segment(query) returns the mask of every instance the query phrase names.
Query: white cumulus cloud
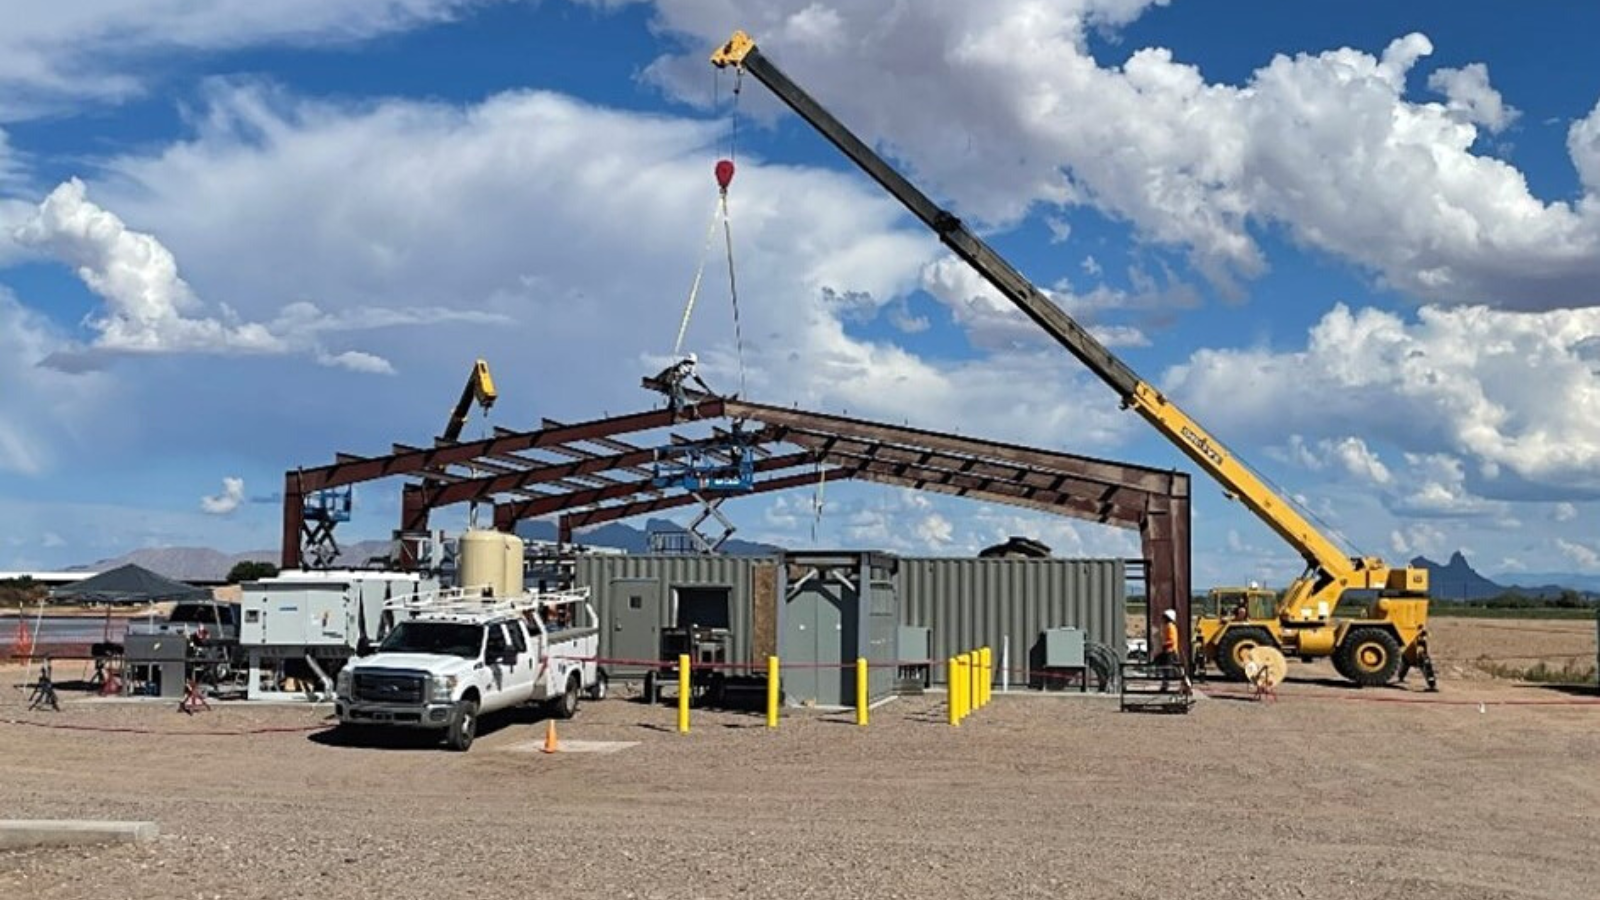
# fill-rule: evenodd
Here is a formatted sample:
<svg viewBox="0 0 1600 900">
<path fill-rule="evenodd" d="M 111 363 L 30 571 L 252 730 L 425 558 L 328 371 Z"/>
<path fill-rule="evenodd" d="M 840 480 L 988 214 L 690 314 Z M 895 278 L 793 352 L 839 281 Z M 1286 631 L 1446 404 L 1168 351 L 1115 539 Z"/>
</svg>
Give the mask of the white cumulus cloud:
<svg viewBox="0 0 1600 900">
<path fill-rule="evenodd" d="M 737 17 L 769 56 L 852 128 L 900 159 L 913 176 L 949 196 L 966 213 L 994 224 L 1016 220 L 1030 208 L 1087 205 L 1132 224 L 1145 239 L 1186 250 L 1196 265 L 1224 288 L 1263 273 L 1268 263 L 1252 229 L 1279 226 L 1296 241 L 1353 262 L 1387 285 L 1436 303 L 1482 303 L 1527 310 L 1600 303 L 1600 168 L 1595 113 L 1572 128 L 1571 157 L 1590 193 L 1578 203 L 1534 197 L 1521 170 L 1474 150 L 1481 129 L 1493 132 L 1512 124 L 1516 112 L 1493 86 L 1481 62 L 1434 70 L 1426 82 L 1445 102 L 1412 97 L 1412 74 L 1435 49 L 1423 34 L 1398 35 L 1385 47 L 1311 47 L 1272 56 L 1240 85 L 1208 81 L 1177 47 L 1092 50 L 1087 33 L 1133 21 L 1154 3 L 1092 0 L 924 0 L 913 5 L 886 0 L 750 0 Z M 694 51 L 659 58 L 646 74 L 683 98 L 703 102 L 710 96 L 704 49 L 725 41 L 732 21 L 723 7 L 694 0 L 654 0 L 659 28 L 684 37 Z M 819 41 L 802 22 L 825 17 L 840 24 Z"/>
<path fill-rule="evenodd" d="M 193 353 L 222 354 L 278 354 L 309 351 L 320 364 L 364 373 L 393 374 L 394 368 L 385 358 L 363 351 L 329 352 L 322 347 L 318 336 L 409 325 L 426 325 L 452 321 L 485 324 L 505 323 L 506 317 L 478 311 L 430 307 L 406 309 L 360 307 L 331 314 L 304 300 L 284 306 L 270 324 L 247 322 L 223 303 L 213 313 L 180 275 L 175 255 L 153 235 L 128 228 L 119 216 L 88 199 L 86 184 L 75 178 L 60 184 L 12 234 L 18 245 L 71 266 L 86 286 L 104 301 L 104 314 L 88 318 L 86 325 L 97 334 L 87 346 L 59 348 L 45 363 L 68 372 L 99 368 L 114 355 Z"/>
<path fill-rule="evenodd" d="M 154 57 L 169 59 L 178 54 L 277 45 L 303 47 L 347 43 L 448 19 L 483 0 L 344 0 L 335 4 L 316 0 L 276 0 L 267 4 L 248 0 L 215 0 L 199 4 L 182 0 L 143 0 L 135 5 L 113 0 L 78 0 L 69 4 L 9 3 L 0 33 L 0 120 L 50 112 L 78 99 L 114 101 L 141 94 L 148 87 L 147 76 L 161 67 L 147 64 Z"/>
<path fill-rule="evenodd" d="M 1448 108 L 1459 115 L 1466 121 L 1482 125 L 1492 132 L 1498 133 L 1516 121 L 1520 114 L 1516 109 L 1504 103 L 1502 95 L 1490 85 L 1487 67 L 1481 63 L 1472 63 L 1459 69 L 1441 68 L 1429 75 L 1428 86 L 1446 96 Z"/>
<path fill-rule="evenodd" d="M 261 325 L 194 316 L 203 306 L 179 274 L 175 257 L 152 235 L 128 229 L 119 217 L 88 200 L 85 185 L 75 178 L 58 186 L 40 205 L 35 216 L 15 230 L 17 242 L 47 254 L 73 267 L 84 283 L 106 303 L 106 313 L 88 323 L 98 333 L 92 348 L 115 353 L 216 352 L 282 353 L 286 345 Z"/>
<path fill-rule="evenodd" d="M 1421 308 L 1413 322 L 1391 312 L 1337 306 L 1312 327 L 1304 349 L 1276 351 L 1261 348 L 1201 351 L 1166 373 L 1162 383 L 1172 397 L 1225 436 L 1267 440 L 1286 432 L 1303 434 L 1311 445 L 1356 433 L 1364 434 L 1364 447 L 1379 443 L 1402 449 L 1418 465 L 1437 457 L 1458 460 L 1450 465 L 1429 465 L 1426 480 L 1414 490 L 1415 506 L 1439 509 L 1462 489 L 1510 499 L 1531 499 L 1543 492 L 1600 491 L 1600 419 L 1590 412 L 1600 404 L 1600 308 L 1566 309 L 1537 313 L 1504 312 L 1481 307 Z"/>
<path fill-rule="evenodd" d="M 223 492 L 217 495 L 206 495 L 201 498 L 200 505 L 203 512 L 213 515 L 226 515 L 235 511 L 245 500 L 243 478 L 231 477 L 223 477 Z"/>
<path fill-rule="evenodd" d="M 1584 570 L 1592 570 L 1600 568 L 1600 553 L 1591 546 L 1581 543 L 1558 538 L 1555 543 L 1559 551 L 1567 558 Z"/>
</svg>

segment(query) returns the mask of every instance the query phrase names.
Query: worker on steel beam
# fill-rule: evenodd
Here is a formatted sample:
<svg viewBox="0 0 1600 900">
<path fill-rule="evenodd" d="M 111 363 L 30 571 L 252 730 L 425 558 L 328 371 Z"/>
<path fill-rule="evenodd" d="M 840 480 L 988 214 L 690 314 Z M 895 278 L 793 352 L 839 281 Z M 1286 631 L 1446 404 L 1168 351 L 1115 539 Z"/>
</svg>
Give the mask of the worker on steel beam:
<svg viewBox="0 0 1600 900">
<path fill-rule="evenodd" d="M 687 409 L 691 411 L 695 404 L 688 399 L 685 383 L 691 381 L 704 393 L 709 394 L 713 393 L 696 371 L 697 355 L 691 351 L 682 359 L 665 369 L 656 376 L 656 380 L 666 387 L 670 406 L 675 413 Z"/>
</svg>

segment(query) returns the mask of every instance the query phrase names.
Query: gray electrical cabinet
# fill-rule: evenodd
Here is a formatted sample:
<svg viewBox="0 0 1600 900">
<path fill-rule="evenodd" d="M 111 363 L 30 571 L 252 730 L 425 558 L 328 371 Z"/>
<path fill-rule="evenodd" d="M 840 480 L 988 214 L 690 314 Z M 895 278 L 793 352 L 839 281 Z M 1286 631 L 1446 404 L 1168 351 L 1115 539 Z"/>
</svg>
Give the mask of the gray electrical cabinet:
<svg viewBox="0 0 1600 900">
<path fill-rule="evenodd" d="M 1074 627 L 1047 628 L 1043 633 L 1044 653 L 1044 667 L 1049 668 L 1083 668 L 1085 664 L 1085 634 L 1081 629 Z"/>
<path fill-rule="evenodd" d="M 897 652 L 898 659 L 904 662 L 920 662 L 929 660 L 932 652 L 931 629 L 927 627 L 902 625 L 898 627 Z"/>
</svg>

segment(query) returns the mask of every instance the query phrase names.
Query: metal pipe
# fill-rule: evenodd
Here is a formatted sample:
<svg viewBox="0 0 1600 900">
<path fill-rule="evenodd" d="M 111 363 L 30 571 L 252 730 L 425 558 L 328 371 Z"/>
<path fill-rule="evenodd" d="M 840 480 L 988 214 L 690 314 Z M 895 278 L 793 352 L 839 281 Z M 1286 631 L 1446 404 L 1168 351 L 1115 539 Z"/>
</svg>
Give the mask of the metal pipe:
<svg viewBox="0 0 1600 900">
<path fill-rule="evenodd" d="M 1009 651 L 1009 635 L 1002 635 L 1001 673 L 1002 689 L 1002 693 L 1009 693 L 1010 656 Z"/>
</svg>

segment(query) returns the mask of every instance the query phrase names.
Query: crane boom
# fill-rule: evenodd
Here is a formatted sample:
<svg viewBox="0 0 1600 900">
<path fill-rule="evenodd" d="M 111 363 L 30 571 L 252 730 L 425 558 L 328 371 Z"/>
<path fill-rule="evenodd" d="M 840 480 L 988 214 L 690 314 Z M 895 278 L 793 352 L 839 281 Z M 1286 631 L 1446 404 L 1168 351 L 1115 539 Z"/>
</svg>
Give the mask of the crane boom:
<svg viewBox="0 0 1600 900">
<path fill-rule="evenodd" d="M 498 396 L 487 362 L 479 358 L 475 363 L 458 401 L 453 409 L 445 430 L 440 436 L 440 440 L 453 443 L 458 440 L 467 422 L 474 400 L 486 412 L 492 407 Z"/>
<path fill-rule="evenodd" d="M 738 32 L 710 57 L 718 68 L 733 66 L 749 73 L 829 140 L 924 223 L 947 246 L 1093 372 L 1139 414 L 1299 552 L 1306 561 L 1308 571 L 1289 588 L 1282 607 L 1284 620 L 1304 624 L 1325 623 L 1345 590 L 1379 590 L 1416 596 L 1427 591 L 1427 570 L 1391 567 L 1373 557 L 1350 557 L 1259 478 L 1197 422 L 1136 373 L 953 215 L 924 194 L 772 63 L 744 32 Z"/>
</svg>

